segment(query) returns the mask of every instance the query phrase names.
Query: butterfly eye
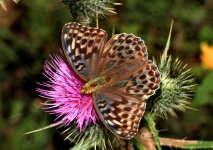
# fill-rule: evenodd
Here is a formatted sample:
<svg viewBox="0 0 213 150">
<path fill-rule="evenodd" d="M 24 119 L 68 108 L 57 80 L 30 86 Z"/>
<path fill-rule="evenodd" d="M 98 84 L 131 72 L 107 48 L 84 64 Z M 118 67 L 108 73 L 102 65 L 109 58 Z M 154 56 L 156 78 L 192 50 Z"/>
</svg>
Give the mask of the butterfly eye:
<svg viewBox="0 0 213 150">
<path fill-rule="evenodd" d="M 72 34 L 70 33 L 69 32 L 68 37 L 72 37 Z"/>
</svg>

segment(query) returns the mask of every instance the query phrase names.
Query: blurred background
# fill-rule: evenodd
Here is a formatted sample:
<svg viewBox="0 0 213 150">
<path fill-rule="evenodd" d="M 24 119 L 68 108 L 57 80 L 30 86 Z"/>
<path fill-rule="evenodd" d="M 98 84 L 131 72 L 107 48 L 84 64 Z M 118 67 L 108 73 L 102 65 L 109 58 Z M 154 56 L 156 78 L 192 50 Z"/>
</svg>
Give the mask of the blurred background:
<svg viewBox="0 0 213 150">
<path fill-rule="evenodd" d="M 66 22 L 72 21 L 72 18 L 67 7 L 59 0 L 52 1 L 42 0 L 20 0 L 17 4 L 10 0 L 6 0 L 5 3 L 7 10 L 0 6 L 0 150 L 13 150 L 44 149 L 66 149 L 68 143 L 63 144 L 63 137 L 60 136 L 55 129 L 50 129 L 30 135 L 25 136 L 23 133 L 46 126 L 50 124 L 50 115 L 44 113 L 39 105 L 45 100 L 40 98 L 35 90 L 37 86 L 36 82 L 46 81 L 42 74 L 44 61 L 49 59 L 49 54 L 58 53 L 61 46 L 60 36 L 62 27 Z M 169 117 L 168 121 L 160 119 L 157 122 L 157 127 L 160 131 L 160 136 L 183 139 L 184 138 L 198 140 L 213 140 L 213 38 L 213 0 L 160 0 L 133 0 L 122 0 L 123 6 L 116 6 L 117 15 L 108 16 L 100 20 L 100 27 L 104 29 L 108 32 L 110 37 L 113 26 L 115 27 L 115 32 L 119 33 L 123 32 L 132 33 L 144 39 L 148 48 L 150 59 L 153 55 L 158 60 L 167 40 L 170 23 L 173 18 L 174 24 L 171 42 L 170 52 L 174 58 L 180 58 L 190 68 L 196 80 L 197 87 L 191 102 L 194 110 L 189 109 L 185 112 L 178 112 L 178 118 Z M 0 0 L 0 3 L 4 2 Z"/>
</svg>

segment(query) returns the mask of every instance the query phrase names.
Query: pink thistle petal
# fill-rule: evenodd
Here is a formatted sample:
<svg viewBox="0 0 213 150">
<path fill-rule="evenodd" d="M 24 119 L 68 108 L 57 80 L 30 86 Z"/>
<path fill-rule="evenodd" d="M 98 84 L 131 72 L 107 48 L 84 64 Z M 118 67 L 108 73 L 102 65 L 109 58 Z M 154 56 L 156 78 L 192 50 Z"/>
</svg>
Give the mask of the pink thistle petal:
<svg viewBox="0 0 213 150">
<path fill-rule="evenodd" d="M 37 90 L 40 94 L 41 97 L 48 99 L 47 103 L 42 104 L 45 111 L 51 114 L 56 114 L 56 119 L 60 124 L 62 121 L 64 126 L 68 126 L 72 121 L 76 121 L 78 125 L 76 126 L 81 130 L 91 123 L 96 124 L 97 117 L 93 103 L 92 96 L 91 94 L 87 95 L 80 92 L 80 90 L 84 83 L 81 80 L 63 60 L 60 56 L 56 55 L 51 57 L 51 62 L 46 61 L 44 68 L 44 76 L 46 76 L 48 80 L 47 82 L 39 83 L 43 88 L 37 88 Z"/>
</svg>

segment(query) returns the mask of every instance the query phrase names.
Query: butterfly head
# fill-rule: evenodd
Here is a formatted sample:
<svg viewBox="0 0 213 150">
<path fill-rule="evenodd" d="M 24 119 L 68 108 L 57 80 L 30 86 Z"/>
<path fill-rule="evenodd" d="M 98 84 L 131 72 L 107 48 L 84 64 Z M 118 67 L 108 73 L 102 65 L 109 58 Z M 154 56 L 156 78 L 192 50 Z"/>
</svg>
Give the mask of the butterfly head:
<svg viewBox="0 0 213 150">
<path fill-rule="evenodd" d="M 100 76 L 101 77 L 96 77 L 91 80 L 84 85 L 81 89 L 81 93 L 85 94 L 89 94 L 93 93 L 93 92 L 98 90 L 104 86 L 105 82 L 105 81 L 104 77 Z"/>
</svg>

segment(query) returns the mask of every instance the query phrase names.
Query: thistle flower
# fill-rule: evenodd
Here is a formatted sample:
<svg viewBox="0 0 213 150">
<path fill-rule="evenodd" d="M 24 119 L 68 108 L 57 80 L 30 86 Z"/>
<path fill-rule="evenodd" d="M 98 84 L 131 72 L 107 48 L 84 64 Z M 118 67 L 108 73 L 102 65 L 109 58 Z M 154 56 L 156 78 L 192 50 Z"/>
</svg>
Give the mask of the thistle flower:
<svg viewBox="0 0 213 150">
<path fill-rule="evenodd" d="M 97 117 L 94 106 L 93 107 L 92 95 L 87 95 L 80 93 L 80 90 L 83 84 L 83 83 L 72 70 L 62 59 L 59 55 L 55 55 L 51 57 L 51 62 L 46 61 L 44 68 L 44 74 L 48 80 L 48 81 L 39 84 L 43 87 L 37 89 L 41 97 L 48 99 L 48 101 L 42 104 L 44 109 L 49 113 L 57 116 L 55 120 L 57 125 L 68 126 L 72 121 L 76 121 L 78 127 L 80 131 L 84 128 L 89 124 L 96 124 Z"/>
<path fill-rule="evenodd" d="M 65 140 L 67 140 L 74 144 L 71 149 L 74 150 L 79 150 L 97 149 L 101 150 L 112 149 L 122 149 L 122 143 L 125 143 L 124 140 L 120 139 L 112 134 L 111 132 L 101 124 L 91 125 L 89 125 L 81 132 L 77 129 L 74 127 L 76 126 L 71 124 L 69 127 L 63 128 L 62 129 L 61 135 L 65 137 Z"/>
</svg>

